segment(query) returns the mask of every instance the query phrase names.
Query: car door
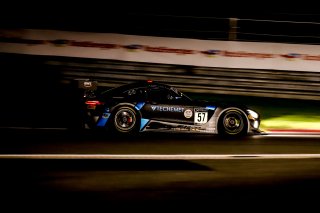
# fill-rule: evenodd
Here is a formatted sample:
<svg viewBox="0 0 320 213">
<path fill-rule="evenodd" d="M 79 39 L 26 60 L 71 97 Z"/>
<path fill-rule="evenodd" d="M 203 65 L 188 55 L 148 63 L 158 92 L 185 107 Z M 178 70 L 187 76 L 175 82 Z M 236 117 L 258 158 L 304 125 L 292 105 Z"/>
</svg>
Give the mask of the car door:
<svg viewBox="0 0 320 213">
<path fill-rule="evenodd" d="M 168 88 L 158 87 L 153 87 L 148 89 L 148 97 L 145 105 L 142 110 L 143 110 L 143 114 L 144 118 L 161 121 L 166 122 L 178 123 L 185 124 L 193 124 L 194 120 L 194 109 L 191 103 L 184 100 L 176 93 Z"/>
</svg>

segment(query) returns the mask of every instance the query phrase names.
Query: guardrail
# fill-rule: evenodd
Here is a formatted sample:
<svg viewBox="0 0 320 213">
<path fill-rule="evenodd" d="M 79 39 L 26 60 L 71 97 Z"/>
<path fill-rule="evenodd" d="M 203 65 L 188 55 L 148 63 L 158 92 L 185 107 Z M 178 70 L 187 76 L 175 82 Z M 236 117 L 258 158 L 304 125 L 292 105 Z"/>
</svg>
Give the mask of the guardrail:
<svg viewBox="0 0 320 213">
<path fill-rule="evenodd" d="M 16 88 L 32 93 L 54 94 L 58 97 L 60 92 L 65 93 L 66 87 L 61 87 L 60 82 L 64 85 L 68 85 L 76 79 L 89 79 L 98 81 L 98 87 L 113 87 L 118 86 L 138 80 L 146 80 L 150 79 L 167 83 L 178 88 L 184 92 L 216 94 L 237 95 L 264 97 L 285 98 L 307 100 L 320 100 L 320 72 L 300 71 L 264 70 L 239 69 L 204 67 L 163 64 L 157 64 L 98 59 L 43 56 L 37 56 L 14 54 L 1 54 L 0 68 L 4 71 L 2 75 L 4 80 L 1 85 L 3 88 L 12 87 L 16 84 Z M 37 90 L 39 86 L 43 89 L 41 91 Z"/>
<path fill-rule="evenodd" d="M 320 100 L 320 72 L 294 71 L 268 70 L 233 69 L 174 65 L 141 63 L 137 62 L 128 62 L 108 60 L 80 59 L 65 59 L 61 60 L 49 60 L 45 63 L 53 68 L 62 71 L 65 80 L 82 79 L 92 79 L 98 81 L 98 86 L 107 87 L 113 87 L 138 80 L 146 80 L 150 79 L 167 83 L 176 87 L 185 92 L 237 95 L 265 97 L 286 98 L 309 100 Z"/>
</svg>

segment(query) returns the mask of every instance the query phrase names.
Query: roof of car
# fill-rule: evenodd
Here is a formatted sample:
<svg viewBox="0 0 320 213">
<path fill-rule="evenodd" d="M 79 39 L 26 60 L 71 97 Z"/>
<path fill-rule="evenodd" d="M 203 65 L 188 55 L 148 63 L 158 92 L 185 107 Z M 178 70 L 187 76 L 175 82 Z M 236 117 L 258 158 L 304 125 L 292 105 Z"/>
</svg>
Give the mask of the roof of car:
<svg viewBox="0 0 320 213">
<path fill-rule="evenodd" d="M 138 81 L 131 83 L 125 84 L 111 89 L 103 92 L 102 94 L 105 94 L 110 92 L 114 93 L 121 92 L 131 89 L 141 87 L 152 87 L 157 86 L 162 88 L 169 89 L 172 87 L 168 85 L 163 83 L 151 81 L 152 80 L 148 80 L 146 81 Z"/>
</svg>

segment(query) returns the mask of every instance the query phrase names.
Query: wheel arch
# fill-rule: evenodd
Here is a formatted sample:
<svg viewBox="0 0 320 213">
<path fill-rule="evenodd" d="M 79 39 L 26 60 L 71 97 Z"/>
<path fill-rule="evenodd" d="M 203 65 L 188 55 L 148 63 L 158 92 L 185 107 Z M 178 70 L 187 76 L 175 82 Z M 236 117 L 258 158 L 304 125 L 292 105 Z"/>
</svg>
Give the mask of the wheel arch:
<svg viewBox="0 0 320 213">
<path fill-rule="evenodd" d="M 114 106 L 110 109 L 110 113 L 113 114 L 115 110 L 119 108 L 119 107 L 128 106 L 132 108 L 136 111 L 139 116 L 140 120 L 142 117 L 142 115 L 140 110 L 137 110 L 137 109 L 134 104 L 125 102 L 126 103 L 120 103 Z"/>
<path fill-rule="evenodd" d="M 110 109 L 110 114 L 111 112 L 110 118 L 111 116 L 110 123 L 109 121 L 106 125 L 106 128 L 114 132 L 116 127 L 115 128 L 113 121 L 114 123 L 114 117 L 117 112 L 118 109 L 122 107 L 127 107 L 132 109 L 136 114 L 136 118 L 137 126 L 140 127 L 140 126 L 142 115 L 140 111 L 140 110 L 137 109 L 134 104 L 125 102 L 126 103 L 120 103 L 116 105 L 111 108 Z M 131 132 L 130 134 L 134 133 L 135 132 Z M 136 131 L 139 131 L 139 127 L 138 130 Z"/>
<path fill-rule="evenodd" d="M 223 108 L 219 107 L 216 112 L 217 112 L 218 115 L 216 121 L 216 128 L 217 126 L 216 130 L 219 135 L 219 127 L 218 129 L 219 122 L 221 115 L 228 110 L 237 110 L 241 112 L 244 116 L 246 120 L 247 124 L 247 128 L 246 133 L 249 133 L 250 131 L 250 122 L 246 113 L 245 112 L 245 111 L 238 107 L 231 107 Z"/>
</svg>

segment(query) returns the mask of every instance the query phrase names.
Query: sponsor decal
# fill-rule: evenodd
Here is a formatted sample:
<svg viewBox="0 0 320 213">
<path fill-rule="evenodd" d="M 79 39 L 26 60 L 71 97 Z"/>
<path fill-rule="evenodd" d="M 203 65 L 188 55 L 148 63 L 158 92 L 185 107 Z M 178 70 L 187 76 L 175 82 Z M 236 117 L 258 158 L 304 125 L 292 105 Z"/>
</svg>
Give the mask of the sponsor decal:
<svg viewBox="0 0 320 213">
<path fill-rule="evenodd" d="M 55 39 L 57 40 L 52 40 L 51 43 L 52 44 L 58 47 L 60 46 L 61 47 L 65 46 L 70 45 L 69 40 L 63 39 Z"/>
<path fill-rule="evenodd" d="M 181 114 L 184 110 L 184 108 L 183 107 L 179 107 L 165 106 L 157 106 L 153 105 L 151 106 L 152 110 L 152 111 L 167 112 L 181 112 Z"/>
<path fill-rule="evenodd" d="M 78 41 L 70 40 L 69 43 L 70 46 L 83 47 L 99 48 L 104 49 L 112 49 L 119 48 L 119 45 L 115 44 L 107 43 L 99 43 L 88 41 Z"/>
<path fill-rule="evenodd" d="M 287 59 L 287 60 L 291 60 L 299 58 L 303 57 L 302 56 L 302 55 L 298 53 L 287 53 L 289 54 L 284 54 L 280 56 Z"/>
<path fill-rule="evenodd" d="M 203 112 L 201 111 L 207 112 L 207 109 L 205 108 L 195 108 L 195 110 L 194 108 L 195 112 Z"/>
<path fill-rule="evenodd" d="M 91 87 L 92 86 L 92 82 L 83 82 L 83 86 L 86 87 Z"/>
<path fill-rule="evenodd" d="M 208 56 L 212 56 L 210 57 L 214 56 L 219 55 L 221 51 L 219 50 L 208 50 L 204 51 L 199 51 L 202 53 Z"/>
<path fill-rule="evenodd" d="M 312 71 L 319 72 L 320 54 L 318 45 L 289 44 L 257 42 L 210 41 L 205 40 L 176 38 L 162 37 L 125 35 L 109 33 L 83 33 L 49 30 L 40 30 L 22 29 L 10 30 L 0 29 L 0 51 L 3 53 L 13 53 L 35 55 L 92 58 L 116 60 L 123 61 L 134 61 L 150 63 L 171 64 L 179 64 L 191 66 L 239 68 L 283 70 Z M 91 51 L 82 51 L 87 48 Z M 130 52 L 129 56 L 124 53 Z M 296 66 L 291 64 L 296 62 Z"/>
<path fill-rule="evenodd" d="M 222 51 L 221 54 L 222 55 L 226 57 L 243 57 L 256 58 L 260 59 L 269 58 L 274 58 L 275 56 L 274 54 L 264 53 L 247 52 L 245 51 Z"/>
<path fill-rule="evenodd" d="M 133 44 L 129 45 L 124 45 L 122 46 L 125 50 L 126 49 L 130 51 L 133 51 L 143 49 L 143 45 L 136 44 Z"/>
<path fill-rule="evenodd" d="M 320 61 L 320 55 L 304 55 L 303 59 L 306 60 Z"/>
<path fill-rule="evenodd" d="M 184 111 L 184 116 L 187 118 L 191 118 L 193 114 L 192 110 L 188 109 Z"/>
<path fill-rule="evenodd" d="M 184 54 L 194 54 L 194 50 L 186 49 L 181 49 L 166 47 L 156 47 L 148 46 L 144 46 L 144 50 L 150 52 L 154 52 L 167 53 Z"/>
<path fill-rule="evenodd" d="M 141 50 L 149 52 L 168 53 L 173 53 L 181 55 L 186 55 L 195 54 L 199 53 L 208 56 L 238 57 L 264 59 L 280 57 L 280 58 L 284 58 L 290 61 L 294 59 L 298 59 L 316 61 L 320 61 L 320 55 L 313 55 L 296 53 L 278 54 L 264 53 L 241 51 L 218 50 L 214 49 L 203 50 L 183 49 L 160 46 L 161 47 L 155 46 L 144 45 L 136 43 L 125 45 L 110 43 L 102 43 L 90 41 L 84 41 L 70 40 L 62 38 L 55 39 L 51 40 L 41 39 L 37 39 L 23 38 L 20 32 L 17 35 L 13 32 L 9 31 L 0 31 L 0 42 L 33 45 L 40 45 L 51 44 L 57 47 L 65 47 L 69 46 L 80 47 L 85 47 L 105 49 L 116 49 L 121 48 L 126 49 L 132 51 Z"/>
</svg>

